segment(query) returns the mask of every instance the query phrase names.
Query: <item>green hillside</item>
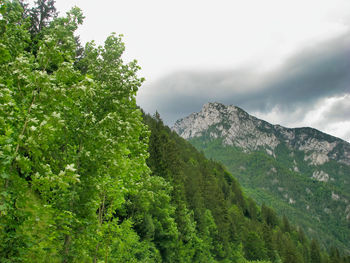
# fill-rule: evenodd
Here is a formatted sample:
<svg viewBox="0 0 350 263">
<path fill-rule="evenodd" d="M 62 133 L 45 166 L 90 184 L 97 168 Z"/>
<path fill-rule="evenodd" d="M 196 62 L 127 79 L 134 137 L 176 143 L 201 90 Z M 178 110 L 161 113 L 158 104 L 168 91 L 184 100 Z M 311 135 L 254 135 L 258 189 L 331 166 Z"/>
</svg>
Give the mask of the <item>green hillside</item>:
<svg viewBox="0 0 350 263">
<path fill-rule="evenodd" d="M 293 223 L 302 227 L 310 238 L 319 238 L 323 247 L 329 248 L 334 245 L 338 246 L 344 253 L 349 253 L 350 241 L 350 182 L 350 143 L 311 128 L 286 128 L 279 125 L 274 125 L 250 115 L 242 109 L 232 105 L 227 106 L 216 102 L 205 104 L 200 111 L 191 114 L 175 123 L 173 128 L 179 135 L 188 140 L 208 157 L 223 163 L 231 174 L 235 176 L 242 185 L 246 192 L 260 204 L 264 203 L 274 208 L 280 216 L 286 215 Z"/>
<path fill-rule="evenodd" d="M 346 211 L 348 204 L 345 200 L 350 200 L 347 182 L 343 183 L 344 177 L 350 174 L 350 167 L 344 164 L 340 164 L 335 161 L 331 161 L 319 166 L 312 166 L 305 162 L 303 152 L 292 152 L 287 146 L 279 145 L 275 152 L 276 158 L 263 151 L 255 151 L 247 154 L 237 147 L 223 145 L 222 140 L 205 137 L 192 138 L 190 142 L 198 149 L 203 151 L 207 157 L 222 162 L 233 175 L 237 177 L 246 192 L 259 203 L 265 203 L 275 209 L 281 215 L 286 215 L 294 223 L 303 227 L 309 237 L 318 237 L 326 248 L 336 245 L 349 253 L 350 241 L 350 226 L 346 216 Z M 326 183 L 312 178 L 313 173 L 320 170 L 335 177 Z M 298 171 L 294 171 L 293 167 L 298 167 Z"/>
<path fill-rule="evenodd" d="M 173 202 L 177 203 L 181 199 L 188 209 L 192 211 L 196 225 L 197 235 L 202 236 L 206 232 L 204 219 L 208 214 L 212 215 L 217 231 L 215 237 L 211 238 L 212 242 L 221 247 L 211 251 L 214 259 L 226 262 L 241 262 L 229 255 L 241 255 L 252 260 L 269 260 L 273 262 L 328 262 L 327 256 L 323 254 L 323 259 L 314 260 L 311 252 L 315 246 L 317 235 L 313 235 L 315 239 L 311 242 L 305 237 L 303 229 L 291 225 L 287 217 L 279 218 L 276 212 L 264 204 L 258 206 L 253 199 L 247 196 L 256 196 L 262 198 L 254 192 L 243 193 L 238 182 L 223 166 L 215 161 L 206 159 L 203 153 L 197 151 L 191 144 L 180 137 L 163 124 L 158 115 L 154 119 L 146 114 L 145 123 L 151 128 L 150 147 L 150 159 L 147 161 L 154 175 L 164 177 L 174 185 Z M 340 254 L 332 247 L 332 254 Z"/>
<path fill-rule="evenodd" d="M 143 114 L 136 104 L 136 94 L 143 81 L 138 75 L 139 67 L 135 61 L 125 63 L 122 58 L 125 47 L 120 36 L 113 34 L 107 38 L 103 46 L 97 46 L 92 41 L 81 47 L 75 32 L 84 19 L 81 10 L 75 7 L 63 17 L 56 17 L 54 1 L 39 1 L 31 8 L 22 1 L 0 1 L 0 238 L 0 263 L 101 263 L 167 262 L 187 263 L 220 262 L 349 263 L 350 258 L 334 247 L 327 251 L 322 248 L 316 238 L 308 239 L 301 228 L 293 226 L 286 217 L 279 218 L 274 210 L 265 205 L 258 206 L 248 194 L 244 194 L 237 180 L 219 163 L 208 159 L 188 142 L 164 125 L 158 114 L 153 118 Z"/>
</svg>

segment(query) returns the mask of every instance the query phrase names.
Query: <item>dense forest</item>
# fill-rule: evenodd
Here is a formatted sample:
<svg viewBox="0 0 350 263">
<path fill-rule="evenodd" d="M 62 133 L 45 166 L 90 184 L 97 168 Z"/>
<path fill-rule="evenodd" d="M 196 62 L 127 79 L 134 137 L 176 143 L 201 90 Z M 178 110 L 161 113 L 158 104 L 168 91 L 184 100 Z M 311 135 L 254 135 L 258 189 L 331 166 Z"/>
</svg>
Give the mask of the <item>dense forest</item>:
<svg viewBox="0 0 350 263">
<path fill-rule="evenodd" d="M 179 204 L 184 203 L 193 215 L 193 219 L 196 225 L 196 235 L 205 241 L 210 240 L 209 244 L 212 260 L 198 260 L 198 262 L 246 262 L 246 260 L 276 262 L 348 262 L 350 258 L 345 256 L 341 256 L 337 248 L 332 247 L 328 253 L 321 249 L 317 239 L 309 240 L 305 235 L 303 229 L 292 225 L 286 216 L 279 217 L 274 210 L 264 204 L 259 206 L 250 198 L 244 194 L 238 182 L 221 164 L 206 158 L 203 153 L 197 151 L 191 144 L 180 137 L 163 124 L 158 114 L 153 117 L 146 115 L 145 122 L 151 130 L 149 146 L 150 157 L 147 162 L 152 171 L 152 175 L 160 175 L 173 185 L 172 201 L 176 205 L 175 218 L 183 218 L 183 216 L 177 216 Z M 212 222 L 215 235 L 210 232 L 210 238 L 203 236 L 204 233 L 208 233 L 208 222 Z M 180 221 L 176 221 L 180 226 L 184 224 Z M 197 262 L 193 258 L 191 262 Z"/>
<path fill-rule="evenodd" d="M 336 247 L 327 252 L 320 247 L 317 240 L 308 240 L 301 228 L 291 225 L 286 217 L 281 218 L 270 208 L 264 205 L 259 206 L 250 198 L 244 195 L 238 183 L 222 165 L 210 160 L 163 124 L 158 113 L 153 117 L 143 114 L 136 104 L 135 94 L 144 80 L 137 75 L 139 68 L 136 61 L 123 62 L 122 57 L 125 48 L 120 35 L 111 34 L 101 47 L 90 41 L 83 47 L 74 33 L 84 18 L 79 8 L 73 8 L 63 17 L 58 17 L 53 0 L 38 0 L 32 8 L 23 1 L 0 1 L 0 218 L 0 262 L 242 262 L 303 262 L 307 263 L 350 262 L 350 257 L 341 255 Z"/>
<path fill-rule="evenodd" d="M 222 139 L 211 139 L 200 137 L 190 139 L 191 144 L 204 153 L 206 157 L 211 158 L 224 164 L 227 169 L 241 184 L 247 194 L 260 204 L 264 203 L 269 206 L 273 207 L 278 214 L 285 214 L 291 222 L 298 224 L 306 230 L 305 234 L 309 237 L 317 238 L 322 246 L 329 248 L 336 246 L 345 253 L 349 253 L 350 237 L 349 222 L 343 214 L 348 204 L 337 202 L 332 196 L 336 192 L 349 199 L 346 177 L 350 174 L 350 167 L 344 164 L 340 164 L 333 160 L 327 163 L 317 167 L 309 165 L 304 161 L 305 155 L 302 151 L 295 151 L 293 155 L 286 145 L 280 144 L 275 151 L 275 157 L 271 156 L 262 150 L 247 153 L 235 146 L 223 146 Z M 320 168 L 338 179 L 328 182 L 319 182 L 310 176 Z M 298 172 L 292 169 L 298 162 Z M 333 212 L 325 213 L 326 207 Z"/>
</svg>

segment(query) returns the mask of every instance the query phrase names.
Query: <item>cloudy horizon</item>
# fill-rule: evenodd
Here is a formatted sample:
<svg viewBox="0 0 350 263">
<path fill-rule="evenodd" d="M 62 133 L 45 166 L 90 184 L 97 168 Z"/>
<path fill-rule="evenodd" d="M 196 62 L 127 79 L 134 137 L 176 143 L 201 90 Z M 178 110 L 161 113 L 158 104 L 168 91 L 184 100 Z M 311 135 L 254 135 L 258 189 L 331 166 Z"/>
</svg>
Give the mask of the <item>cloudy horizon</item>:
<svg viewBox="0 0 350 263">
<path fill-rule="evenodd" d="M 271 71 L 261 72 L 254 67 L 238 68 L 233 70 L 211 71 L 179 71 L 168 75 L 148 85 L 144 90 L 150 94 L 139 97 L 140 105 L 148 112 L 153 113 L 157 110 L 165 122 L 171 126 L 175 121 L 201 109 L 206 102 L 218 102 L 228 105 L 234 105 L 240 107 L 255 116 L 270 122 L 291 128 L 300 127 L 312 127 L 350 142 L 350 34 L 346 32 L 340 36 L 303 49 L 296 52 L 285 60 L 283 64 Z M 142 98 L 147 98 L 144 102 Z"/>
<path fill-rule="evenodd" d="M 176 1 L 152 0 L 144 1 L 140 0 L 120 1 L 102 0 L 98 1 L 70 0 L 56 0 L 56 6 L 61 15 L 75 5 L 81 8 L 86 18 L 78 32 L 83 43 L 94 40 L 101 45 L 111 32 L 124 35 L 123 40 L 126 46 L 124 61 L 137 59 L 142 69 L 139 74 L 147 79 L 137 94 L 137 103 L 147 112 L 152 114 L 157 110 L 167 125 L 171 125 L 178 119 L 200 110 L 203 104 L 215 101 L 228 105 L 237 105 L 253 115 L 272 123 L 290 127 L 310 126 L 350 142 L 350 40 L 350 0 L 293 0 L 267 0 L 263 1 L 245 0 L 180 0 Z"/>
</svg>

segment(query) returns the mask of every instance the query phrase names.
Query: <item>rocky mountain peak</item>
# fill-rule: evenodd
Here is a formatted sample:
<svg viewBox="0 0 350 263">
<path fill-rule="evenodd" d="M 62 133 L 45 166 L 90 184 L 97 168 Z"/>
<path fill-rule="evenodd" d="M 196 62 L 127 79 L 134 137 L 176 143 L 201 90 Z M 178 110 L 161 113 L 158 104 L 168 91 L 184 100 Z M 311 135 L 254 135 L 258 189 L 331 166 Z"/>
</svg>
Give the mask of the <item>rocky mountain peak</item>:
<svg viewBox="0 0 350 263">
<path fill-rule="evenodd" d="M 250 115 L 240 108 L 233 105 L 226 106 L 220 103 L 215 102 L 205 104 L 199 112 L 193 113 L 186 117 L 177 121 L 172 129 L 185 139 L 189 139 L 203 136 L 209 139 L 222 139 L 224 145 L 229 145 L 238 147 L 247 152 L 259 150 L 263 150 L 273 156 L 277 146 L 282 143 L 286 144 L 288 148 L 305 152 L 305 160 L 314 165 L 320 165 L 331 160 L 335 160 L 350 165 L 350 144 L 340 139 L 311 128 L 286 128 L 279 125 L 274 125 Z"/>
</svg>

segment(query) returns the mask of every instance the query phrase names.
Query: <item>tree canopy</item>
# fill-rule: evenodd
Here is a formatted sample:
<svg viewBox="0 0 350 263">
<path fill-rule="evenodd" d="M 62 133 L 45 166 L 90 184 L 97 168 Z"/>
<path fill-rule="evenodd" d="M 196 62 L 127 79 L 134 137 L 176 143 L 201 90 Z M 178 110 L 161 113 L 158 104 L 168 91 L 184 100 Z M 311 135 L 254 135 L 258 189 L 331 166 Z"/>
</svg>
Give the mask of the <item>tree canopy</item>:
<svg viewBox="0 0 350 263">
<path fill-rule="evenodd" d="M 90 41 L 82 48 L 75 33 L 84 18 L 80 9 L 75 7 L 62 17 L 58 17 L 52 0 L 38 0 L 32 8 L 20 1 L 0 1 L 0 231 L 0 261 L 5 263 L 22 262 L 255 262 L 290 262 L 296 258 L 300 262 L 334 262 L 337 258 L 349 263 L 349 258 L 343 257 L 335 248 L 329 257 L 315 241 L 309 242 L 300 230 L 280 219 L 272 209 L 264 206 L 260 209 L 253 200 L 244 195 L 238 183 L 221 164 L 210 160 L 163 124 L 158 113 L 155 118 L 143 114 L 136 104 L 136 93 L 143 81 L 137 74 L 140 68 L 135 60 L 125 64 L 121 57 L 125 49 L 121 36 L 112 33 L 101 47 Z"/>
</svg>

